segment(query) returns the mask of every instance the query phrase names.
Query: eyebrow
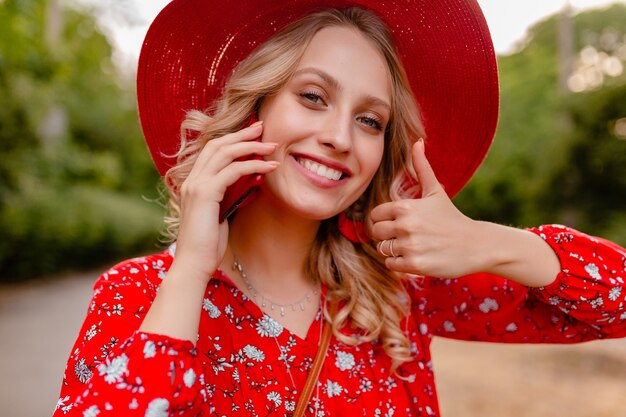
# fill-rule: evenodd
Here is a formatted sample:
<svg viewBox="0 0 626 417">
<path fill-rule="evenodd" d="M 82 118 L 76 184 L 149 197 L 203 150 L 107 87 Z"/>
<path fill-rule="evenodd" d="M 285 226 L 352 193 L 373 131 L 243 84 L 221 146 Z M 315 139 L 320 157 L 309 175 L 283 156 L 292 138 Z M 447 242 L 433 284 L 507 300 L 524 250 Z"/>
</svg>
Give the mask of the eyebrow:
<svg viewBox="0 0 626 417">
<path fill-rule="evenodd" d="M 305 67 L 294 72 L 293 77 L 298 75 L 307 73 L 316 75 L 334 89 L 340 91 L 342 90 L 342 86 L 337 79 L 331 76 L 331 75 L 320 69 L 312 67 Z M 373 105 L 379 105 L 385 107 L 391 113 L 391 105 L 384 100 L 368 94 L 365 98 L 366 103 Z"/>
</svg>

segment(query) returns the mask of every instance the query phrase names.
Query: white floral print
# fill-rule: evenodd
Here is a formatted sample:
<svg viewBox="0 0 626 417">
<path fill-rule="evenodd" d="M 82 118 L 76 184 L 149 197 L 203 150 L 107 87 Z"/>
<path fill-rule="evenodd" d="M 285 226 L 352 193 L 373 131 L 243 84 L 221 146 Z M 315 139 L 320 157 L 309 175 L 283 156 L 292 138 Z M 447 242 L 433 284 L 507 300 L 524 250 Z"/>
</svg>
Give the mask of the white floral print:
<svg viewBox="0 0 626 417">
<path fill-rule="evenodd" d="M 259 335 L 265 337 L 277 337 L 281 334 L 283 330 L 283 326 L 275 320 L 268 315 L 264 315 L 257 323 L 256 329 Z"/>
<path fill-rule="evenodd" d="M 617 300 L 621 294 L 622 290 L 622 288 L 620 287 L 613 287 L 609 292 L 608 298 L 612 301 L 617 301 Z"/>
<path fill-rule="evenodd" d="M 155 343 L 149 340 L 145 343 L 143 351 L 144 355 L 144 358 L 152 358 L 156 356 L 156 348 Z"/>
<path fill-rule="evenodd" d="M 85 359 L 81 358 L 75 365 L 74 370 L 76 376 L 81 383 L 85 383 L 92 377 L 93 373 L 85 363 Z"/>
<path fill-rule="evenodd" d="M 330 399 L 331 398 L 339 395 L 343 392 L 343 388 L 339 383 L 331 381 L 332 380 L 327 380 L 324 390 Z"/>
<path fill-rule="evenodd" d="M 443 323 L 444 329 L 447 332 L 455 332 L 456 330 L 456 329 L 453 322 L 451 321 L 446 321 Z"/>
<path fill-rule="evenodd" d="M 206 297 L 203 301 L 203 309 L 208 312 L 209 317 L 214 319 L 219 317 L 221 315 L 221 311 L 207 298 Z"/>
<path fill-rule="evenodd" d="M 285 401 L 285 410 L 290 411 L 295 411 L 296 402 L 294 401 Z"/>
<path fill-rule="evenodd" d="M 243 349 L 243 351 L 248 358 L 257 362 L 261 362 L 265 360 L 265 355 L 263 351 L 252 345 L 246 345 Z"/>
<path fill-rule="evenodd" d="M 487 298 L 484 299 L 484 300 L 479 306 L 480 311 L 484 312 L 482 313 L 487 313 L 491 311 L 497 311 L 499 308 L 497 301 L 492 298 Z"/>
<path fill-rule="evenodd" d="M 58 399 L 55 409 L 56 410 L 61 409 L 63 413 L 64 414 L 65 414 L 71 410 L 72 406 L 72 404 L 65 404 L 70 400 L 70 396 L 65 396 Z"/>
<path fill-rule="evenodd" d="M 267 394 L 267 399 L 274 402 L 275 406 L 278 407 L 282 404 L 282 399 L 279 393 L 275 391 L 273 391 Z"/>
<path fill-rule="evenodd" d="M 99 329 L 96 324 L 93 324 L 86 332 L 85 337 L 88 339 L 86 340 L 90 340 L 98 334 L 99 330 Z"/>
<path fill-rule="evenodd" d="M 121 315 L 121 314 L 123 310 L 123 306 L 120 304 L 118 304 L 113 306 L 112 314 L 114 314 Z"/>
<path fill-rule="evenodd" d="M 196 374 L 193 369 L 188 369 L 184 374 L 183 378 L 185 385 L 189 388 L 191 388 L 195 382 L 196 378 Z"/>
<path fill-rule="evenodd" d="M 95 417 L 99 415 L 100 413 L 100 411 L 98 407 L 94 405 L 86 409 L 83 413 L 83 417 Z"/>
<path fill-rule="evenodd" d="M 156 398 L 149 403 L 144 417 L 168 417 L 169 400 L 162 398 Z"/>
<path fill-rule="evenodd" d="M 360 382 L 359 389 L 364 392 L 366 392 L 372 390 L 373 386 L 372 381 L 366 378 L 362 378 Z"/>
<path fill-rule="evenodd" d="M 349 353 L 340 351 L 337 352 L 335 364 L 339 369 L 343 371 L 351 369 L 355 366 L 355 360 L 353 355 Z"/>
<path fill-rule="evenodd" d="M 517 331 L 518 328 L 516 324 L 514 323 L 509 323 L 505 328 L 506 331 L 509 332 L 513 332 Z"/>
<path fill-rule="evenodd" d="M 100 376 L 104 376 L 104 380 L 109 384 L 122 382 L 123 376 L 127 374 L 128 372 L 127 366 L 128 362 L 128 358 L 124 353 L 122 355 L 115 357 L 111 360 L 107 359 L 106 363 L 99 366 L 98 370 Z"/>
<path fill-rule="evenodd" d="M 600 275 L 598 266 L 592 263 L 588 264 L 584 268 L 591 277 L 597 280 L 601 279 L 601 275 Z"/>
<path fill-rule="evenodd" d="M 597 308 L 600 306 L 604 304 L 604 302 L 601 296 L 600 296 L 596 298 L 590 301 L 589 301 L 591 305 L 593 308 Z"/>
</svg>

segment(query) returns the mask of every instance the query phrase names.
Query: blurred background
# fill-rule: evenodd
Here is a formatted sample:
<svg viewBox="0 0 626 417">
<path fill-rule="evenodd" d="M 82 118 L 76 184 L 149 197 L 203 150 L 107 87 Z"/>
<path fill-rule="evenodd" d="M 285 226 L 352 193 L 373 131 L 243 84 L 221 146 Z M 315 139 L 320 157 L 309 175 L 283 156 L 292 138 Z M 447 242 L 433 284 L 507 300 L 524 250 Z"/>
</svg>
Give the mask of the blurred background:
<svg viewBox="0 0 626 417">
<path fill-rule="evenodd" d="M 159 178 L 142 139 L 135 105 L 134 66 L 148 23 L 168 1 L 76 0 L 0 0 L 0 353 L 0 415 L 13 417 L 51 415 L 59 392 L 64 364 L 89 302 L 90 289 L 99 272 L 116 261 L 162 248 L 159 237 L 164 206 L 157 188 Z M 470 217 L 523 227 L 545 223 L 561 222 L 626 246 L 626 2 L 534 0 L 521 2 L 481 1 L 499 54 L 502 97 L 500 122 L 492 150 L 470 184 L 454 199 L 458 207 Z M 491 346 L 437 340 L 433 349 L 444 416 L 626 416 L 626 346 L 624 341 L 600 342 L 577 347 Z"/>
</svg>

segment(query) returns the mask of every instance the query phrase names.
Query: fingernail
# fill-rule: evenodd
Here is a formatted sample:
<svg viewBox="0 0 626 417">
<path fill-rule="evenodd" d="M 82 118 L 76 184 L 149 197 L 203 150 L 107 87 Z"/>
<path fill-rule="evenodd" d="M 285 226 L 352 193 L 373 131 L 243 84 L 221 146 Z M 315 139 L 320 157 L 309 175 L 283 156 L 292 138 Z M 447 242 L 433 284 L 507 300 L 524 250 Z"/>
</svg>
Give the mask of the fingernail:
<svg viewBox="0 0 626 417">
<path fill-rule="evenodd" d="M 258 121 L 256 122 L 251 125 L 250 126 L 250 127 L 254 127 L 261 126 L 263 122 L 264 121 Z"/>
<path fill-rule="evenodd" d="M 279 144 L 272 142 L 262 142 L 262 144 L 267 146 L 268 147 L 275 147 Z"/>
</svg>

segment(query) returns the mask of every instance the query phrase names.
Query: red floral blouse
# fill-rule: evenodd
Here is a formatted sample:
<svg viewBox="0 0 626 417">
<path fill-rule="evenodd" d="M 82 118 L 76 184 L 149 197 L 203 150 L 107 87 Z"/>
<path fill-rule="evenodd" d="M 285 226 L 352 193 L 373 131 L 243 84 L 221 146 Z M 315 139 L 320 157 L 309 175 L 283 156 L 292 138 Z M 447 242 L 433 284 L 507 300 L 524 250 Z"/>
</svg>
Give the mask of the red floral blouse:
<svg viewBox="0 0 626 417">
<path fill-rule="evenodd" d="M 96 283 L 86 319 L 70 355 L 54 416 L 136 416 L 157 417 L 173 415 L 196 416 L 291 416 L 315 354 L 320 334 L 320 313 L 313 323 L 305 339 L 296 336 L 264 313 L 232 283 L 225 272 L 217 271 L 206 289 L 197 344 L 137 330 L 173 260 L 173 248 L 162 253 L 123 262 L 102 275 Z M 604 338 L 626 336 L 626 251 L 615 244 L 560 226 L 544 226 L 532 230 L 548 242 L 560 259 L 562 269 L 554 283 L 544 288 L 531 289 L 496 276 L 479 274 L 454 279 L 418 278 L 409 285 L 412 314 L 406 320 L 406 330 L 410 339 L 414 360 L 402 365 L 399 372 L 402 378 L 389 373 L 390 361 L 378 342 L 350 347 L 333 338 L 307 413 L 317 417 L 347 415 L 388 416 L 439 416 L 429 345 L 434 336 L 495 342 L 568 343 Z"/>
</svg>

